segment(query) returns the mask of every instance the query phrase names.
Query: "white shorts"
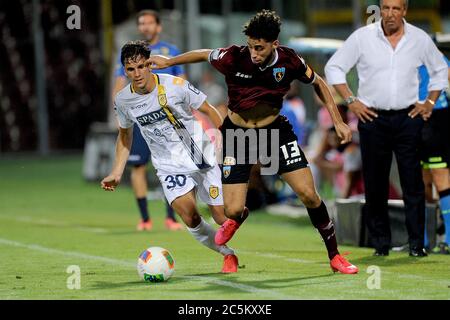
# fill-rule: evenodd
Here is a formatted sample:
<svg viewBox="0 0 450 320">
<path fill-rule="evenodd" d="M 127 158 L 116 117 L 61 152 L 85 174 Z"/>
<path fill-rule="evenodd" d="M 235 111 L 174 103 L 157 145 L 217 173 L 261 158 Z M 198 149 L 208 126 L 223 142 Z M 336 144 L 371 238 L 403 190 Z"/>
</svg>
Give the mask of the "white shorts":
<svg viewBox="0 0 450 320">
<path fill-rule="evenodd" d="M 201 200 L 209 205 L 215 205 L 213 206 L 223 205 L 223 201 L 221 177 L 221 172 L 218 165 L 208 170 L 184 174 L 167 174 L 162 172 L 157 174 L 158 177 L 162 185 L 165 196 L 169 204 L 170 204 L 177 198 L 186 194 L 190 191 L 195 188 L 196 194 Z"/>
</svg>

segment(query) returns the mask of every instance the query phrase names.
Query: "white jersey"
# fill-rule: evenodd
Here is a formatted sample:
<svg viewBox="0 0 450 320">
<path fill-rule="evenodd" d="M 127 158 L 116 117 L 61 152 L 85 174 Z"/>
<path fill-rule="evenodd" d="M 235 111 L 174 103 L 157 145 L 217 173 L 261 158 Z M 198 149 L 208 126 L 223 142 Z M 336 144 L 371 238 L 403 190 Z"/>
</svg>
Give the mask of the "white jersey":
<svg viewBox="0 0 450 320">
<path fill-rule="evenodd" d="M 187 173 L 199 171 L 203 167 L 194 161 L 192 153 L 193 141 L 209 166 L 214 167 L 216 163 L 214 147 L 193 114 L 191 108 L 198 109 L 206 99 L 206 95 L 201 92 L 184 79 L 166 74 L 158 74 L 160 84 L 165 87 L 168 107 L 176 119 L 183 124 L 187 132 L 192 139 L 190 148 L 188 143 L 183 143 L 179 133 L 168 119 L 158 100 L 158 90 L 156 85 L 153 91 L 147 94 L 139 94 L 135 92 L 130 84 L 117 93 L 115 99 L 114 106 L 120 127 L 129 129 L 135 122 L 138 126 L 151 152 L 152 163 L 159 173 Z"/>
</svg>

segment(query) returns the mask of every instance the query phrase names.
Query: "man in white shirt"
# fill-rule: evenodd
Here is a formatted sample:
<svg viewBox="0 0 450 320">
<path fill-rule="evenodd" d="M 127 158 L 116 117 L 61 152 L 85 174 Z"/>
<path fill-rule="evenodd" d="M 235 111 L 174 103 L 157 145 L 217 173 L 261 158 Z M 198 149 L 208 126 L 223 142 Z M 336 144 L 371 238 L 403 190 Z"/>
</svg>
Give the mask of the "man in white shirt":
<svg viewBox="0 0 450 320">
<path fill-rule="evenodd" d="M 221 178 L 221 173 L 215 158 L 214 148 L 209 139 L 192 113 L 193 108 L 207 115 L 217 128 L 222 124 L 222 118 L 215 108 L 206 101 L 206 96 L 184 79 L 167 74 L 153 74 L 149 68 L 145 66 L 145 62 L 150 56 L 150 50 L 144 41 L 134 41 L 123 46 L 121 52 L 121 60 L 127 76 L 132 82 L 116 94 L 114 105 L 119 124 L 119 131 L 116 147 L 116 156 L 111 173 L 101 181 L 101 185 L 104 190 L 113 191 L 119 184 L 128 158 L 133 138 L 133 125 L 137 125 L 151 152 L 151 159 L 164 190 L 167 201 L 180 216 L 196 240 L 211 249 L 222 254 L 224 258 L 223 273 L 237 272 L 238 260 L 233 250 L 225 245 L 216 245 L 214 241 L 216 231 L 201 217 L 196 208 L 196 194 L 208 205 L 214 220 L 221 226 L 227 219 L 224 214 Z"/>
<path fill-rule="evenodd" d="M 434 104 L 442 89 L 447 87 L 447 67 L 431 38 L 423 31 L 405 21 L 408 0 L 381 0 L 382 20 L 356 30 L 330 59 L 325 68 L 326 77 L 345 100 L 350 110 L 358 116 L 361 148 L 366 197 L 367 222 L 376 256 L 385 256 L 389 254 L 391 238 L 387 203 L 388 197 L 389 175 L 393 151 L 396 155 L 405 205 L 406 223 L 409 235 L 410 256 L 420 257 L 427 256 L 423 248 L 424 240 L 424 214 L 425 210 L 424 187 L 422 181 L 418 149 L 423 121 L 430 117 Z M 429 94 L 425 101 L 418 101 L 418 74 L 417 67 L 426 64 L 430 74 Z M 354 97 L 346 82 L 346 73 L 356 64 L 359 81 L 358 96 Z"/>
</svg>

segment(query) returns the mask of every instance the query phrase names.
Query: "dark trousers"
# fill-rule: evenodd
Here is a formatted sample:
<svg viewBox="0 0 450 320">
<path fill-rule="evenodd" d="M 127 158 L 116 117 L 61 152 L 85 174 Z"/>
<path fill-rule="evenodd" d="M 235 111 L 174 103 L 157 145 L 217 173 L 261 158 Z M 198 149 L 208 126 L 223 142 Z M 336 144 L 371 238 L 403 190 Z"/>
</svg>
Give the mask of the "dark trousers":
<svg viewBox="0 0 450 320">
<path fill-rule="evenodd" d="M 365 188 L 367 223 L 373 246 L 378 250 L 389 249 L 391 242 L 391 234 L 388 210 L 389 177 L 393 152 L 396 157 L 405 206 L 406 225 L 409 236 L 409 246 L 422 248 L 424 239 L 425 207 L 424 185 L 422 178 L 418 147 L 420 142 L 421 132 L 424 122 L 420 116 L 412 119 L 408 116 L 408 112 L 411 108 L 399 111 L 384 111 L 378 112 L 378 118 L 364 123 L 360 121 L 358 125 L 363 166 L 363 172 Z"/>
</svg>

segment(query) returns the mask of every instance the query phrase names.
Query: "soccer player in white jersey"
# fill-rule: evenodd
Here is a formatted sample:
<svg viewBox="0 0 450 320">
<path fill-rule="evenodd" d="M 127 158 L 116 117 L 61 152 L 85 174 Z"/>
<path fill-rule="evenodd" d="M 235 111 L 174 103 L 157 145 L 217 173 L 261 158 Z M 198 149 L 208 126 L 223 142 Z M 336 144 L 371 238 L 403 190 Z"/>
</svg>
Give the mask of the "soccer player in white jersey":
<svg viewBox="0 0 450 320">
<path fill-rule="evenodd" d="M 233 250 L 225 245 L 216 245 L 214 240 L 216 231 L 201 217 L 196 208 L 196 195 L 208 205 L 215 222 L 221 225 L 227 220 L 224 214 L 221 178 L 221 172 L 215 159 L 214 148 L 198 122 L 194 118 L 191 108 L 196 109 L 208 116 L 217 128 L 222 124 L 222 118 L 215 108 L 206 101 L 206 96 L 184 79 L 166 74 L 154 74 L 144 63 L 150 56 L 150 50 L 144 41 L 132 41 L 123 46 L 121 52 L 121 60 L 127 76 L 132 82 L 116 94 L 114 105 L 119 124 L 115 161 L 110 174 L 102 180 L 101 185 L 104 190 L 113 191 L 119 184 L 128 158 L 133 136 L 133 125 L 137 124 L 151 151 L 151 159 L 163 188 L 166 199 L 181 218 L 195 239 L 209 248 L 224 255 L 223 273 L 237 272 L 238 260 Z"/>
</svg>

